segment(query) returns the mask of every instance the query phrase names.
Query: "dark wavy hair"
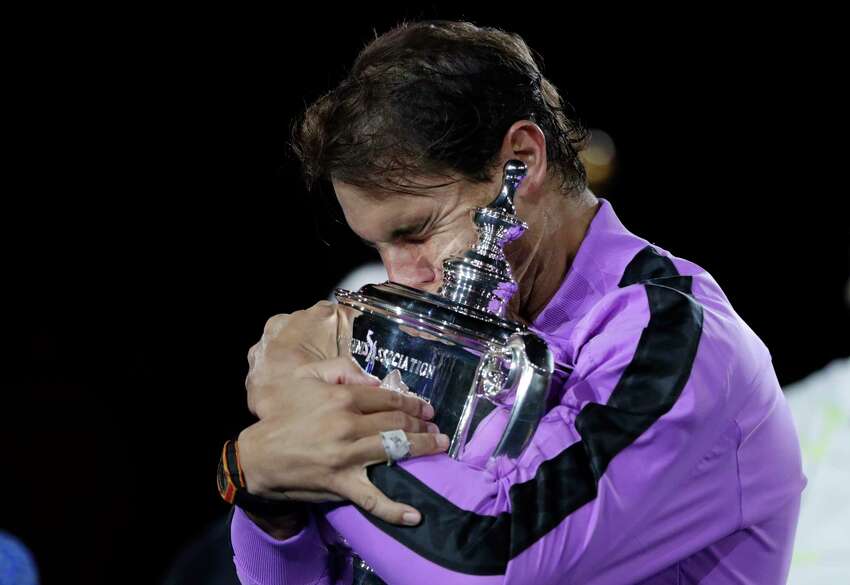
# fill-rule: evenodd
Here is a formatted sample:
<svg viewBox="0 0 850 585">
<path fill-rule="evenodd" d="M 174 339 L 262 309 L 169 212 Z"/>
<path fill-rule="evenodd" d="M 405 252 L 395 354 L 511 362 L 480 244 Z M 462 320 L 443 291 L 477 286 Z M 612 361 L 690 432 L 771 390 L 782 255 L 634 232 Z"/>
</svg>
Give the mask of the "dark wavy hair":
<svg viewBox="0 0 850 585">
<path fill-rule="evenodd" d="M 543 77 L 529 47 L 520 36 L 494 28 L 479 27 L 469 22 L 439 21 L 403 23 L 372 41 L 361 51 L 348 75 L 338 86 L 315 101 L 293 125 L 291 146 L 302 164 L 304 179 L 309 190 L 321 179 L 334 179 L 364 187 L 377 187 L 383 190 L 413 192 L 411 176 L 460 176 L 472 182 L 487 182 L 498 163 L 497 157 L 507 130 L 517 120 L 530 119 L 545 133 L 549 165 L 560 174 L 560 188 L 566 193 L 582 191 L 587 183 L 586 172 L 577 154 L 587 142 L 588 133 L 552 84 Z"/>
</svg>

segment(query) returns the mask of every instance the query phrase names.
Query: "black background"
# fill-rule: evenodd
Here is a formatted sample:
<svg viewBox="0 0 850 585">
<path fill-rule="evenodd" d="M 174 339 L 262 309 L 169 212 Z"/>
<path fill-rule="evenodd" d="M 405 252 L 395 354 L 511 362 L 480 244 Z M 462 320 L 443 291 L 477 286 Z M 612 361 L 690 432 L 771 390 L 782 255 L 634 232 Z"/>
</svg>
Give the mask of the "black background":
<svg viewBox="0 0 850 585">
<path fill-rule="evenodd" d="M 297 165 L 287 154 L 287 136 L 292 117 L 339 80 L 364 43 L 403 18 L 464 18 L 520 33 L 545 59 L 545 71 L 588 125 L 612 134 L 618 149 L 617 175 L 596 194 L 609 198 L 627 229 L 710 271 L 740 314 L 770 348 L 780 382 L 788 384 L 850 351 L 848 313 L 843 300 L 850 251 L 835 91 L 838 72 L 828 14 L 743 15 L 739 12 L 581 15 L 540 6 L 476 9 L 432 5 L 414 8 L 291 8 L 275 13 L 217 10 L 10 14 L 7 127 L 11 138 L 2 215 L 7 348 L 2 366 L 4 460 L 0 527 L 16 534 L 34 550 L 45 583 L 152 583 L 161 578 L 179 550 L 227 508 L 214 489 L 215 466 L 222 442 L 252 422 L 245 405 L 246 351 L 259 337 L 267 317 L 307 306 L 323 297 L 352 266 L 372 257 L 299 182 Z"/>
</svg>

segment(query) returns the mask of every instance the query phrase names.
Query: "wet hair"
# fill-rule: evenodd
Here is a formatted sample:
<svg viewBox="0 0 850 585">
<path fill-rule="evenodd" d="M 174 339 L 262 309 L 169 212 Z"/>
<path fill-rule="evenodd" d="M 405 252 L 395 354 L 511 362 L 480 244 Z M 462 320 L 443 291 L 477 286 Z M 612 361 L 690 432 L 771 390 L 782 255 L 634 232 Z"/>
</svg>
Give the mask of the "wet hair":
<svg viewBox="0 0 850 585">
<path fill-rule="evenodd" d="M 337 87 L 316 100 L 293 125 L 291 147 L 301 163 L 306 186 L 310 190 L 318 181 L 334 179 L 362 187 L 390 191 L 418 191 L 414 177 L 439 176 L 451 179 L 441 185 L 456 181 L 458 177 L 477 183 L 488 182 L 501 161 L 497 159 L 506 133 L 514 122 L 525 119 L 535 122 L 545 135 L 548 165 L 559 177 L 559 188 L 566 193 L 581 192 L 587 185 L 586 172 L 577 154 L 587 143 L 588 133 L 555 87 L 543 75 L 529 47 L 519 35 L 466 22 L 444 21 L 422 21 L 401 24 L 370 42 L 359 54 L 350 71 Z"/>
</svg>

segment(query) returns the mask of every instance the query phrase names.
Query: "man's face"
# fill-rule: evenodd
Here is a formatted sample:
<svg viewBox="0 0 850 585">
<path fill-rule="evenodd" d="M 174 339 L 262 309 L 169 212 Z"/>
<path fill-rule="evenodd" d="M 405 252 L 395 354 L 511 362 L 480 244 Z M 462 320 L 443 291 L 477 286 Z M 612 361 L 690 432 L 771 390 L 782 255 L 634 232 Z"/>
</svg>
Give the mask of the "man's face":
<svg viewBox="0 0 850 585">
<path fill-rule="evenodd" d="M 378 250 L 390 280 L 431 292 L 437 292 L 442 282 L 442 261 L 453 255 L 461 255 L 476 243 L 478 237 L 471 216 L 473 208 L 487 205 L 497 196 L 498 187 L 494 183 L 474 184 L 464 181 L 424 190 L 422 195 L 399 193 L 382 193 L 333 180 L 335 191 L 349 226 L 364 242 Z M 423 181 L 427 184 L 439 184 L 441 180 Z"/>
</svg>

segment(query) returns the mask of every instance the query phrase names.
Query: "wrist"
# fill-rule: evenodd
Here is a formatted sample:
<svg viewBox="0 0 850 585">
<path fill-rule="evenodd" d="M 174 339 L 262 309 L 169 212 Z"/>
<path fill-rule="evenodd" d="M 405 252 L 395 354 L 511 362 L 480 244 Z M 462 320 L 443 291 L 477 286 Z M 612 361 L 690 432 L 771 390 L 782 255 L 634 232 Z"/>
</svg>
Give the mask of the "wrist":
<svg viewBox="0 0 850 585">
<path fill-rule="evenodd" d="M 237 505 L 245 511 L 264 518 L 287 517 L 303 511 L 304 505 L 299 502 L 286 499 L 281 493 L 274 498 L 263 497 L 250 492 L 246 486 L 246 479 L 240 460 L 238 439 L 225 441 L 218 467 L 217 476 L 217 484 L 219 493 L 226 502 Z"/>
<path fill-rule="evenodd" d="M 253 463 L 252 456 L 254 452 L 252 438 L 251 427 L 247 427 L 241 431 L 237 437 L 233 441 L 239 462 L 243 486 L 251 495 L 266 497 L 273 491 L 263 480 L 262 476 L 258 472 L 259 466 Z"/>
</svg>

